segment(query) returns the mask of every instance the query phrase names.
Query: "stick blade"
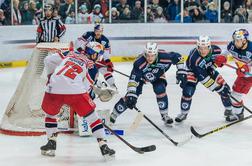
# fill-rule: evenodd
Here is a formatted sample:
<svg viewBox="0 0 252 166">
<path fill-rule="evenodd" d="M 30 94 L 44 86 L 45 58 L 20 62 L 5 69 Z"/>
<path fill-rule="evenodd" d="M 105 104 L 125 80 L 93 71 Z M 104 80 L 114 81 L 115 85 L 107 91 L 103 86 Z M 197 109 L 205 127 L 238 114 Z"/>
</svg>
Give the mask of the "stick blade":
<svg viewBox="0 0 252 166">
<path fill-rule="evenodd" d="M 155 145 L 152 145 L 148 146 L 140 148 L 142 150 L 140 151 L 147 152 L 151 152 L 156 150 L 156 146 Z"/>
<path fill-rule="evenodd" d="M 194 128 L 192 125 L 190 128 L 191 132 L 195 137 L 200 138 L 204 135 L 199 134 Z"/>
</svg>

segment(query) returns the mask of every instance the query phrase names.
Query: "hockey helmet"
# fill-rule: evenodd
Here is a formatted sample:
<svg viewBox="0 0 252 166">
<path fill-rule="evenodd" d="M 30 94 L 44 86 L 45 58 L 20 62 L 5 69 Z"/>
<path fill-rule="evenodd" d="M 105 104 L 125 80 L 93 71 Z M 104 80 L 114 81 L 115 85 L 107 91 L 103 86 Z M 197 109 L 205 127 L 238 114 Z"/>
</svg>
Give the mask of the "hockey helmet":
<svg viewBox="0 0 252 166">
<path fill-rule="evenodd" d="M 237 40 L 244 39 L 248 40 L 249 34 L 249 32 L 245 29 L 238 29 L 234 31 L 232 36 L 233 40 Z"/>
<path fill-rule="evenodd" d="M 90 42 L 88 43 L 87 44 L 85 50 L 86 55 L 87 53 L 88 58 L 94 61 L 95 61 L 101 58 L 104 53 L 104 46 L 101 44 L 97 42 Z"/>
<path fill-rule="evenodd" d="M 54 8 L 52 4 L 45 4 L 44 7 L 44 11 L 48 11 L 48 10 L 53 12 L 54 10 Z"/>
<path fill-rule="evenodd" d="M 198 37 L 200 38 L 197 39 L 197 43 L 196 43 L 198 48 L 203 47 L 208 47 L 210 50 L 211 46 L 211 41 L 209 37 L 209 36 L 202 35 Z"/>
<path fill-rule="evenodd" d="M 94 29 L 94 31 L 103 31 L 104 28 L 103 25 L 99 24 L 95 24 Z"/>
<path fill-rule="evenodd" d="M 157 55 L 158 51 L 158 47 L 157 43 L 152 42 L 148 42 L 145 46 L 145 56 L 148 54 L 153 54 Z"/>
</svg>

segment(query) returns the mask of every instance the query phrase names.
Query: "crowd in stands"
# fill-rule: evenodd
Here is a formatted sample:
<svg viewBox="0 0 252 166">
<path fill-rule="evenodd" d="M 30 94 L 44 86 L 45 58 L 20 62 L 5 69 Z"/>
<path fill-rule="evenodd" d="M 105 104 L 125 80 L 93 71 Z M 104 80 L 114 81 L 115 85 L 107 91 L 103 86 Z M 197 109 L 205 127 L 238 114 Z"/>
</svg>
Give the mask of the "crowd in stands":
<svg viewBox="0 0 252 166">
<path fill-rule="evenodd" d="M 146 18 L 149 23 L 181 23 L 181 13 L 183 14 L 183 23 L 217 23 L 218 21 L 219 14 L 221 19 L 220 22 L 225 23 L 252 23 L 252 0 L 221 0 L 221 4 L 218 4 L 218 0 L 151 0 L 147 0 L 146 9 L 147 16 Z M 89 24 L 98 22 L 105 23 L 109 22 L 109 0 L 44 0 L 45 3 L 50 3 L 54 5 L 54 17 L 60 17 L 65 24 Z M 0 0 L 0 25 L 37 25 L 39 21 L 39 18 L 43 17 L 43 0 Z M 111 17 L 111 23 L 138 23 L 145 22 L 145 7 L 144 0 L 112 0 Z M 181 9 L 181 1 L 183 2 L 183 9 Z M 219 13 L 219 5 L 221 13 Z M 75 9 L 76 5 L 78 9 Z"/>
</svg>

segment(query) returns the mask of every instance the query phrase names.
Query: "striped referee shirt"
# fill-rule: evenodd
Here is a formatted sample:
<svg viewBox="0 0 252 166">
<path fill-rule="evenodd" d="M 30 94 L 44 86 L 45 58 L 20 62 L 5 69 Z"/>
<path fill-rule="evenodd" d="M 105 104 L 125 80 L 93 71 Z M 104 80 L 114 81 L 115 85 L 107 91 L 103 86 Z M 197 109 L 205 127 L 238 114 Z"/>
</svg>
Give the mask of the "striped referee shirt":
<svg viewBox="0 0 252 166">
<path fill-rule="evenodd" d="M 53 17 L 48 19 L 45 17 L 43 18 L 41 18 L 40 21 L 39 25 L 37 29 L 37 37 L 36 41 L 37 43 L 42 42 L 54 42 L 55 37 L 58 37 L 60 39 L 64 34 L 66 30 L 65 26 L 60 19 L 61 18 L 55 17 Z"/>
</svg>

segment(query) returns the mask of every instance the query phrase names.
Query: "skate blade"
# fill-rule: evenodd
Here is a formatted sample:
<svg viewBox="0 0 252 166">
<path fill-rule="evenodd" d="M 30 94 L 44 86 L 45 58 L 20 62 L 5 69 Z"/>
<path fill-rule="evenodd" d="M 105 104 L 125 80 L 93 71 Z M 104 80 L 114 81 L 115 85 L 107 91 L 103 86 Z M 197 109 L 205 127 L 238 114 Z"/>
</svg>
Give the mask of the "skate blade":
<svg viewBox="0 0 252 166">
<path fill-rule="evenodd" d="M 103 155 L 103 156 L 105 160 L 106 161 L 110 161 L 115 160 L 115 154 L 111 155 Z"/>
<path fill-rule="evenodd" d="M 172 128 L 173 127 L 173 123 L 171 124 L 166 124 L 168 123 L 164 124 L 166 127 Z"/>
<path fill-rule="evenodd" d="M 54 157 L 55 157 L 55 150 L 50 150 L 44 151 L 46 150 L 41 150 L 41 154 L 45 156 Z"/>
</svg>

